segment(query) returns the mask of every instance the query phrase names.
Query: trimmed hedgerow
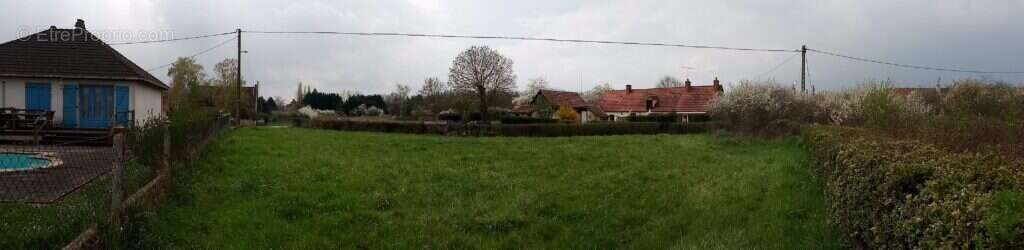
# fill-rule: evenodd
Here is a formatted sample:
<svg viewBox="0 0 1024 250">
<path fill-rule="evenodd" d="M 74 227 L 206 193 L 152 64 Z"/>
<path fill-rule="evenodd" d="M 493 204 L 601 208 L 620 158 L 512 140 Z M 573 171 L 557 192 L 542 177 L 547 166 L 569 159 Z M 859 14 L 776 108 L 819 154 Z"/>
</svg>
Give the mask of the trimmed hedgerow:
<svg viewBox="0 0 1024 250">
<path fill-rule="evenodd" d="M 932 146 L 909 140 L 893 140 L 887 137 L 871 134 L 866 130 L 820 126 L 812 126 L 804 131 L 804 140 L 815 164 L 814 172 L 824 186 L 831 221 L 861 248 L 884 249 L 984 248 L 1011 249 L 1024 248 L 1024 213 L 1019 210 L 1024 204 L 1024 162 L 995 154 L 963 153 L 951 153 Z"/>
<path fill-rule="evenodd" d="M 632 122 L 652 122 L 671 123 L 679 121 L 679 116 L 676 114 L 650 114 L 652 115 L 640 116 L 630 116 L 626 118 L 627 121 Z"/>
<path fill-rule="evenodd" d="M 503 124 L 535 124 L 552 123 L 556 123 L 558 120 L 548 118 L 526 117 L 520 117 L 508 116 L 506 117 L 502 117 L 500 121 Z"/>
<path fill-rule="evenodd" d="M 576 124 L 559 123 L 537 124 L 476 124 L 442 123 L 384 121 L 379 122 L 363 121 L 315 119 L 310 121 L 309 127 L 314 128 L 350 131 L 360 131 L 394 133 L 429 134 L 460 136 L 516 136 L 539 137 L 577 136 L 636 134 L 678 134 L 701 133 L 706 132 L 711 123 L 598 123 Z"/>
</svg>

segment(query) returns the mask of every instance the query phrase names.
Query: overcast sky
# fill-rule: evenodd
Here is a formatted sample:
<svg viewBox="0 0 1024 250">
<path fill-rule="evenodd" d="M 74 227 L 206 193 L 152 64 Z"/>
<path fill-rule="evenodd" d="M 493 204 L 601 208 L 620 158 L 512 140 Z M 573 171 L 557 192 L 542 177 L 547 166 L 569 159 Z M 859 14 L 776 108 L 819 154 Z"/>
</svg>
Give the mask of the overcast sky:
<svg viewBox="0 0 1024 250">
<path fill-rule="evenodd" d="M 89 31 L 113 34 L 171 34 L 178 38 L 236 30 L 386 32 L 545 37 L 571 39 L 612 40 L 764 48 L 797 49 L 801 46 L 851 55 L 908 64 L 993 71 L 1024 71 L 1022 47 L 1024 40 L 1024 1 L 1010 0 L 971 1 L 897 0 L 843 1 L 814 0 L 806 1 L 558 1 L 544 0 L 496 1 L 442 1 L 420 0 L 392 1 L 231 1 L 187 0 L 163 1 L 128 0 L 86 1 L 4 0 L 0 5 L 0 40 L 11 40 L 51 26 L 72 27 L 76 19 L 83 18 Z M 298 81 L 326 91 L 350 90 L 365 93 L 386 93 L 398 82 L 418 89 L 425 77 L 435 76 L 445 80 L 453 57 L 471 45 L 488 45 L 514 60 L 519 87 L 535 76 L 547 78 L 554 87 L 569 90 L 587 89 L 605 81 L 620 89 L 627 83 L 639 88 L 652 87 L 661 76 L 689 77 L 697 84 L 708 84 L 716 76 L 728 84 L 744 79 L 773 78 L 788 85 L 798 81 L 800 58 L 793 53 L 747 52 L 681 48 L 518 41 L 429 38 L 243 34 L 243 75 L 249 81 L 260 81 L 263 94 L 291 98 Z M 934 86 L 940 76 L 943 82 L 968 77 L 987 77 L 1021 83 L 1023 75 L 980 75 L 914 70 L 869 64 L 809 53 L 810 83 L 821 89 L 843 88 L 870 79 L 890 79 L 902 86 Z M 227 36 L 167 43 L 115 46 L 118 50 L 144 68 L 152 68 L 198 52 L 231 38 Z M 217 61 L 236 56 L 234 42 L 196 58 L 210 71 Z M 104 38 L 107 43 L 149 39 L 116 37 Z M 165 68 L 151 72 L 167 82 Z"/>
</svg>

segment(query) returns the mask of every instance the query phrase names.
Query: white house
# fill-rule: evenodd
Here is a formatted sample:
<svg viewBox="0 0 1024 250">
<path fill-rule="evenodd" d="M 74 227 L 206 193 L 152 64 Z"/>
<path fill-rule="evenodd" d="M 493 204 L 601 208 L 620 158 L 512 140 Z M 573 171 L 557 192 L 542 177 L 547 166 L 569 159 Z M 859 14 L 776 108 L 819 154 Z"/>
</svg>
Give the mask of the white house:
<svg viewBox="0 0 1024 250">
<path fill-rule="evenodd" d="M 66 128 L 108 128 L 117 123 L 134 121 L 139 122 L 159 117 L 163 115 L 168 86 L 86 30 L 84 22 L 79 19 L 74 29 L 59 29 L 55 27 L 15 40 L 0 44 L 0 108 L 54 111 L 53 126 Z"/>
</svg>

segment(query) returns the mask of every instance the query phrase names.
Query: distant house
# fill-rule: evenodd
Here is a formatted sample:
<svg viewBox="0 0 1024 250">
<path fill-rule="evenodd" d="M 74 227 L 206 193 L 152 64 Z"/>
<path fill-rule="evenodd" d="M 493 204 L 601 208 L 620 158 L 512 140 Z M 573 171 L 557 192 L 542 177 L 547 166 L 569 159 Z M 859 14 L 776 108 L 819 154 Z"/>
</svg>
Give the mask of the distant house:
<svg viewBox="0 0 1024 250">
<path fill-rule="evenodd" d="M 561 106 L 566 106 L 571 108 L 579 114 L 581 122 L 586 122 L 603 119 L 604 113 L 597 108 L 587 103 L 578 93 L 565 91 L 549 90 L 539 90 L 534 96 L 529 104 L 514 107 L 511 112 L 516 115 L 534 117 L 557 118 L 555 114 Z"/>
<path fill-rule="evenodd" d="M 608 116 L 611 121 L 623 120 L 630 116 L 641 116 L 655 114 L 679 114 L 682 122 L 705 118 L 707 114 L 709 103 L 723 92 L 723 88 L 717 77 L 710 86 L 693 86 L 688 78 L 684 83 L 685 86 L 664 88 L 638 89 L 633 89 L 631 85 L 626 85 L 626 90 L 617 90 L 607 91 L 603 93 L 598 105 Z"/>
<path fill-rule="evenodd" d="M 74 29 L 59 29 L 55 27 L 15 40 L 0 44 L 0 108 L 50 112 L 53 116 L 53 126 L 69 128 L 108 128 L 115 124 L 152 119 L 163 115 L 168 86 L 86 30 L 84 21 L 78 20 Z"/>
</svg>

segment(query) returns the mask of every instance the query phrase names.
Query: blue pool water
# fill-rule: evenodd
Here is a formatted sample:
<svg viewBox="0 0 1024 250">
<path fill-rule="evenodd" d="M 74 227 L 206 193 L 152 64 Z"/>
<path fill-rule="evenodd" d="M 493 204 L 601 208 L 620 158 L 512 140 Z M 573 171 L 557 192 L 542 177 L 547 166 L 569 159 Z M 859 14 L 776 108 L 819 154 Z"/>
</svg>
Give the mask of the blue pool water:
<svg viewBox="0 0 1024 250">
<path fill-rule="evenodd" d="M 0 171 L 19 170 L 29 169 L 42 167 L 47 165 L 51 162 L 49 160 L 38 158 L 31 154 L 9 153 L 0 153 Z"/>
</svg>

